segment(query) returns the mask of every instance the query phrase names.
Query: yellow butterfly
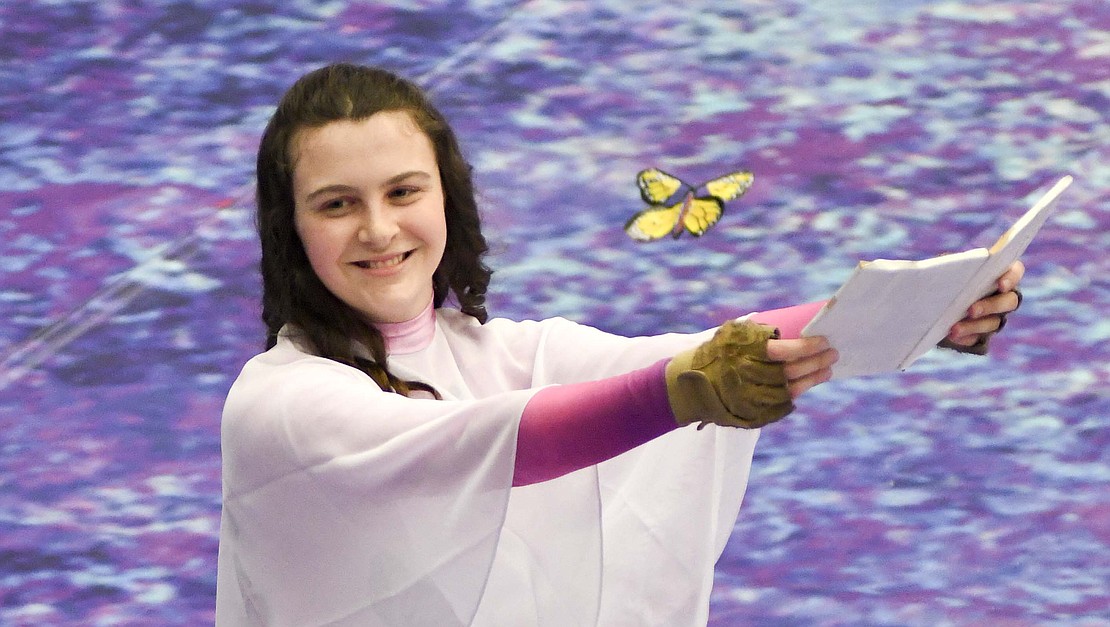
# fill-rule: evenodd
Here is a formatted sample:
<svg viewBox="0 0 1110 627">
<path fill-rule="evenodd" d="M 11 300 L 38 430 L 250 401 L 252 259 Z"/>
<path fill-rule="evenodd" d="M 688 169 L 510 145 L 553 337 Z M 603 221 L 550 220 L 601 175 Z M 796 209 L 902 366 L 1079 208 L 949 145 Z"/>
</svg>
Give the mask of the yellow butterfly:
<svg viewBox="0 0 1110 627">
<path fill-rule="evenodd" d="M 624 230 L 631 237 L 639 241 L 650 241 L 659 239 L 669 234 L 677 239 L 684 229 L 696 237 L 704 233 L 720 219 L 724 209 L 724 202 L 737 198 L 746 192 L 754 180 L 753 173 L 746 171 L 738 171 L 716 178 L 699 186 L 692 186 L 658 169 L 652 168 L 641 171 L 637 177 L 643 200 L 651 206 L 632 217 L 625 225 Z M 708 195 L 696 195 L 703 188 Z"/>
</svg>

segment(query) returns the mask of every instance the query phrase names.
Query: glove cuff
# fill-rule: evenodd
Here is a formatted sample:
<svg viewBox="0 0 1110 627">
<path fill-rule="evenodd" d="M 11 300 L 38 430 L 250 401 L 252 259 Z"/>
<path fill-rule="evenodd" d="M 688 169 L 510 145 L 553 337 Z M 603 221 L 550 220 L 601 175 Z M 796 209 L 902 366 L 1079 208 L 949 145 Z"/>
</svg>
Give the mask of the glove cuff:
<svg viewBox="0 0 1110 627">
<path fill-rule="evenodd" d="M 666 366 L 665 370 L 668 392 L 668 398 L 676 423 L 683 426 L 696 422 L 700 422 L 698 429 L 703 428 L 707 423 L 716 421 L 708 419 L 711 415 L 717 417 L 731 416 L 718 397 L 709 378 L 704 373 L 691 369 L 695 350 L 689 350 L 674 356 Z"/>
</svg>

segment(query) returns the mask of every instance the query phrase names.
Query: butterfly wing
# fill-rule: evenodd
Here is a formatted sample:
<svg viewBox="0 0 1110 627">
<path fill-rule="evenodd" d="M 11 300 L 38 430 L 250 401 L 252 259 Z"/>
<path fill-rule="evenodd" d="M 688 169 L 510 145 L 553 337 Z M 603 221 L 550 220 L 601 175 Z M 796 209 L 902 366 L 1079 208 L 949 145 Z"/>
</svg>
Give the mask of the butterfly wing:
<svg viewBox="0 0 1110 627">
<path fill-rule="evenodd" d="M 653 205 L 661 205 L 673 196 L 686 185 L 681 180 L 658 169 L 652 168 L 643 170 L 638 174 L 637 178 L 643 200 L 647 203 Z"/>
<path fill-rule="evenodd" d="M 745 171 L 737 171 L 712 180 L 704 184 L 704 187 L 710 195 L 724 202 L 730 201 L 744 194 L 750 187 L 754 180 L 754 176 L 751 172 Z"/>
<path fill-rule="evenodd" d="M 659 206 L 649 208 L 635 215 L 626 223 L 624 230 L 632 238 L 639 241 L 650 241 L 659 239 L 673 232 L 681 214 L 682 202 L 669 207 Z"/>
<path fill-rule="evenodd" d="M 690 205 L 682 219 L 684 228 L 697 238 L 703 234 L 718 221 L 723 213 L 724 207 L 723 202 L 715 197 L 698 197 L 690 200 Z"/>
</svg>

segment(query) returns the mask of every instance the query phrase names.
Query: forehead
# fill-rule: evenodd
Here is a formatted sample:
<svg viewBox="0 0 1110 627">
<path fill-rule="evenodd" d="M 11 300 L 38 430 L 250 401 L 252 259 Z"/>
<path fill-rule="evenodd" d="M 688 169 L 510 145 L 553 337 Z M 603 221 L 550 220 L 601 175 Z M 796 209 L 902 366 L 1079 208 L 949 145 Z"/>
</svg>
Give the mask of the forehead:
<svg viewBox="0 0 1110 627">
<path fill-rule="evenodd" d="M 289 153 L 292 160 L 294 182 L 300 179 L 349 174 L 353 170 L 368 174 L 380 171 L 420 168 L 431 169 L 436 167 L 435 151 L 430 139 L 419 127 L 408 112 L 387 110 L 359 120 L 342 120 L 330 122 L 321 126 L 304 128 L 296 132 L 291 139 Z"/>
</svg>

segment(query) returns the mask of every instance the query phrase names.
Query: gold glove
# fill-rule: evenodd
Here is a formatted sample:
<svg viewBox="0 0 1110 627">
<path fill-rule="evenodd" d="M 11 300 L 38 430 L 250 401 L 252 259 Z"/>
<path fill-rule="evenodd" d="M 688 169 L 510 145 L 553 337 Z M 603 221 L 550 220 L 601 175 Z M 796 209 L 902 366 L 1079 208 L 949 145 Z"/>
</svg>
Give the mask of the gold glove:
<svg viewBox="0 0 1110 627">
<path fill-rule="evenodd" d="M 779 338 L 778 329 L 749 321 L 727 322 L 719 328 L 712 339 L 695 348 L 677 355 L 665 366 L 669 402 L 679 425 L 700 422 L 699 429 L 708 423 L 745 428 L 759 428 L 783 418 L 794 409 L 782 363 L 769 360 L 767 353 L 767 340 Z"/>
</svg>

